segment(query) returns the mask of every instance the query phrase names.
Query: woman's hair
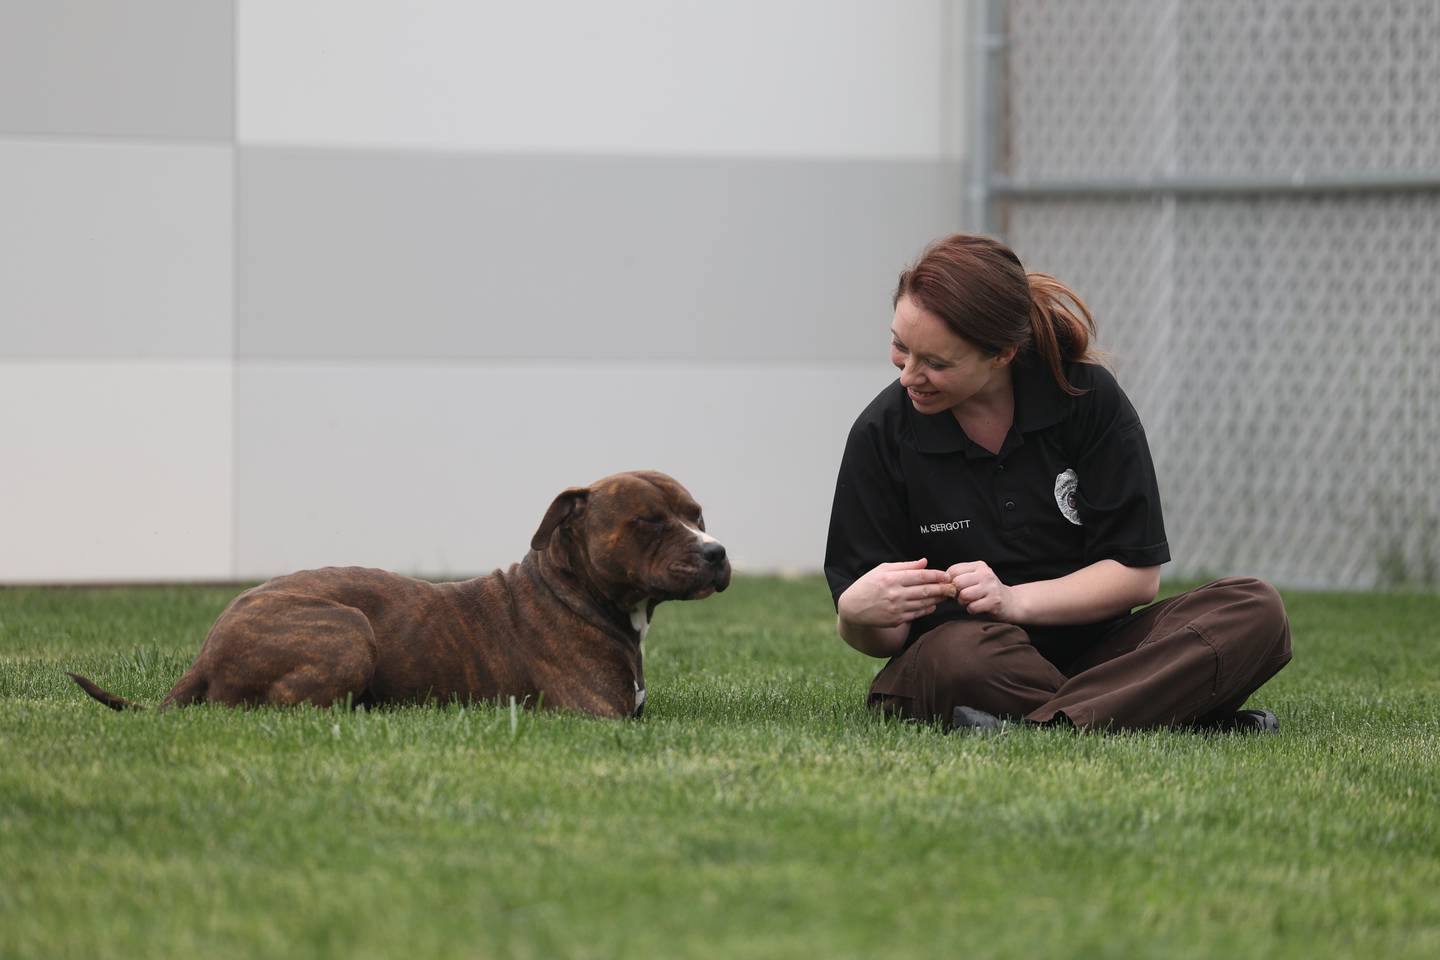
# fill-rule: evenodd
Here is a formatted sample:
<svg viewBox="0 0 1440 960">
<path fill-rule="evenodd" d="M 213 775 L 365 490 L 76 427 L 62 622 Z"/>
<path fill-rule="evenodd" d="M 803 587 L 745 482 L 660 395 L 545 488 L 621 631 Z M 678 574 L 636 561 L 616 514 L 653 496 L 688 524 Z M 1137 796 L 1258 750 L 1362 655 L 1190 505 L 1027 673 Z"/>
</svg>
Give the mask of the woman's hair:
<svg viewBox="0 0 1440 960">
<path fill-rule="evenodd" d="M 894 296 L 895 305 L 903 296 L 941 319 L 953 332 L 993 356 L 1011 347 L 1034 350 L 1047 365 L 1060 388 L 1072 396 L 1084 393 L 1069 382 L 1063 369 L 1066 362 L 1099 362 L 1090 345 L 1096 331 L 1093 317 L 1083 301 L 1063 283 L 1048 274 L 1026 272 L 1018 257 L 1004 244 L 987 236 L 956 234 L 932 243 L 913 266 L 901 273 Z"/>
</svg>

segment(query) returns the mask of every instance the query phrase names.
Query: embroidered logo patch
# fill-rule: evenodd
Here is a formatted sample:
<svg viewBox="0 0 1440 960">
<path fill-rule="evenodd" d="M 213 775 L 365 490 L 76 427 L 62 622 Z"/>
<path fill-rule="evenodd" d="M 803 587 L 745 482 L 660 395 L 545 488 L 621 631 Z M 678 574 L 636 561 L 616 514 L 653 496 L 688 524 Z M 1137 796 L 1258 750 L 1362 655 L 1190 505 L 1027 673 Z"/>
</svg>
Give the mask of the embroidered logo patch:
<svg viewBox="0 0 1440 960">
<path fill-rule="evenodd" d="M 1078 476 L 1074 470 L 1067 468 L 1056 477 L 1054 488 L 1054 494 L 1057 505 L 1063 516 L 1071 523 L 1075 525 L 1082 525 L 1077 506 Z"/>
</svg>

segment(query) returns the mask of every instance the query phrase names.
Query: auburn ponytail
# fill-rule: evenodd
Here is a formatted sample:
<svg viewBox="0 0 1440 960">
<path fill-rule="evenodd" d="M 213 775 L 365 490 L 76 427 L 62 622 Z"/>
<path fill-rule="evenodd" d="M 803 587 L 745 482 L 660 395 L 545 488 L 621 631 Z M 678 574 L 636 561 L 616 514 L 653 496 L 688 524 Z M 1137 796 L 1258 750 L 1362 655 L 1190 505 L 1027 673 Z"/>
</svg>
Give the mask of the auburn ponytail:
<svg viewBox="0 0 1440 960">
<path fill-rule="evenodd" d="M 1097 358 L 1089 345 L 1097 332 L 1093 317 L 1087 306 L 1068 286 L 1048 274 L 1033 272 L 1026 275 L 1030 300 L 1029 320 L 1031 328 L 1030 346 L 1047 365 L 1060 388 L 1069 395 L 1080 395 L 1083 391 L 1074 387 L 1065 376 L 1064 367 L 1067 362 L 1096 362 Z"/>
<path fill-rule="evenodd" d="M 913 266 L 901 272 L 894 296 L 895 303 L 906 296 L 923 309 L 939 317 L 953 332 L 994 357 L 1011 348 L 1030 349 L 1043 361 L 1062 390 L 1071 395 L 1083 394 L 1064 375 L 1067 362 L 1098 362 L 1099 357 L 1090 347 L 1097 330 L 1091 312 L 1075 293 L 1058 279 L 1043 273 L 1027 273 L 1012 249 L 993 238 L 978 235 L 956 234 L 932 243 Z"/>
</svg>

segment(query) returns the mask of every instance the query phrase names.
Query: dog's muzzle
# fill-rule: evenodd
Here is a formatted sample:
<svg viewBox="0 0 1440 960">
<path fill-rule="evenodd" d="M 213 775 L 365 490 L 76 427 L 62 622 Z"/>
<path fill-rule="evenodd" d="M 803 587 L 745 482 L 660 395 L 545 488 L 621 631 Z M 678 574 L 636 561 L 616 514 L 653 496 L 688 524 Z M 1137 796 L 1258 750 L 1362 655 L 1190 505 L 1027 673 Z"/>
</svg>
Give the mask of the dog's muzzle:
<svg viewBox="0 0 1440 960">
<path fill-rule="evenodd" d="M 725 590 L 728 586 L 731 578 L 731 570 L 725 547 L 717 541 L 711 541 L 704 544 L 701 549 L 700 554 L 707 570 L 711 574 L 714 587 L 717 592 Z"/>
</svg>

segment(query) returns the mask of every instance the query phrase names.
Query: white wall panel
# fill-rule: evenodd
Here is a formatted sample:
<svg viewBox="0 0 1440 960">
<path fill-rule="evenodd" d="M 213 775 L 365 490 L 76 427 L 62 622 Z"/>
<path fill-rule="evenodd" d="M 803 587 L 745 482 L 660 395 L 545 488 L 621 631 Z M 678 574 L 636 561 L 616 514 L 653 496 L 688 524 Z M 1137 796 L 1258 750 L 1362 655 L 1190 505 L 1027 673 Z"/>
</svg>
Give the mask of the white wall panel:
<svg viewBox="0 0 1440 960">
<path fill-rule="evenodd" d="M 231 351 L 232 277 L 232 147 L 203 145 L 170 146 L 113 142 L 0 140 L 0 357 L 228 357 Z"/>
<path fill-rule="evenodd" d="M 827 368 L 616 364 L 400 365 L 240 364 L 237 369 L 237 573 L 248 578 L 319 565 L 371 565 L 429 574 L 473 574 L 518 561 L 554 494 L 619 470 L 653 468 L 673 474 L 702 502 L 710 530 L 727 546 L 737 567 L 750 570 L 819 569 L 835 477 L 848 428 L 865 404 L 890 380 L 892 372 L 880 356 L 874 365 Z"/>
<path fill-rule="evenodd" d="M 416 0 L 404 4 L 376 0 L 238 0 L 238 124 L 241 141 L 534 151 L 652 153 L 677 152 L 935 158 L 954 146 L 948 142 L 960 110 L 956 87 L 963 72 L 955 38 L 962 12 L 946 0 L 613 0 L 603 3 L 575 0 L 535 3 Z"/>
<path fill-rule="evenodd" d="M 232 378 L 228 363 L 49 363 L 30 361 L 0 366 L 0 582 L 139 580 L 209 580 L 231 577 L 231 420 Z"/>
</svg>

